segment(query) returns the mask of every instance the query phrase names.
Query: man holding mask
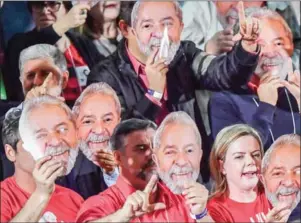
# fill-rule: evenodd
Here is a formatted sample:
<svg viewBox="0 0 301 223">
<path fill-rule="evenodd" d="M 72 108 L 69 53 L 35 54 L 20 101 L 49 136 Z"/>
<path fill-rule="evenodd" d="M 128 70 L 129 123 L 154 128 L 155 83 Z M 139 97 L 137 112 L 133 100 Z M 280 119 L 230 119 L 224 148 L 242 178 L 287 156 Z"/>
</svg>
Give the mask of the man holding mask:
<svg viewBox="0 0 301 223">
<path fill-rule="evenodd" d="M 67 106 L 65 109 L 57 110 L 57 114 L 52 114 L 52 116 L 60 115 L 56 120 L 52 119 L 54 128 L 48 136 L 44 137 L 47 131 L 45 128 L 38 130 L 39 140 L 37 140 L 40 147 L 39 151 L 32 149 L 31 146 L 24 148 L 24 142 L 29 140 L 21 139 L 20 135 L 27 136 L 23 133 L 19 135 L 19 122 L 22 110 L 14 109 L 9 113 L 4 121 L 2 133 L 6 154 L 9 160 L 14 163 L 15 169 L 14 176 L 8 178 L 1 183 L 1 222 L 36 222 L 40 221 L 45 222 L 71 222 L 75 220 L 76 215 L 83 200 L 79 195 L 69 189 L 54 184 L 56 179 L 66 175 L 73 167 L 77 152 L 74 148 L 75 144 L 71 137 L 72 133 L 72 124 L 68 117 L 71 113 Z M 24 107 L 25 113 L 28 112 L 28 108 L 33 106 L 33 101 Z M 33 119 L 33 116 L 37 109 L 33 109 L 29 114 L 29 119 Z M 20 126 L 20 132 L 29 130 Z M 54 103 L 59 103 L 54 99 L 49 99 Z M 23 112 L 22 122 L 24 126 L 24 114 Z M 53 111 L 55 105 L 49 107 Z M 43 101 L 39 100 L 34 100 L 39 103 Z M 59 202 L 64 199 L 64 202 Z"/>
<path fill-rule="evenodd" d="M 140 50 L 130 49 L 125 41 L 121 42 L 116 53 L 103 62 L 97 65 L 91 72 L 88 79 L 88 84 L 94 82 L 106 82 L 117 92 L 125 115 L 147 118 L 159 124 L 170 111 L 186 111 L 195 120 L 203 138 L 204 146 L 204 157 L 209 157 L 210 140 L 205 130 L 203 119 L 209 119 L 199 109 L 196 105 L 195 90 L 216 90 L 240 88 L 248 79 L 255 69 L 259 52 L 256 41 L 260 31 L 259 22 L 253 18 L 244 18 L 243 5 L 240 12 L 241 18 L 241 40 L 230 54 L 214 58 L 197 49 L 192 42 L 180 41 L 180 37 L 183 26 L 182 19 L 182 12 L 177 2 L 143 2 L 137 1 L 134 6 L 131 15 L 131 29 L 137 41 Z M 159 51 L 164 29 L 169 43 L 164 56 Z M 204 108 L 208 107 L 204 99 Z"/>
</svg>

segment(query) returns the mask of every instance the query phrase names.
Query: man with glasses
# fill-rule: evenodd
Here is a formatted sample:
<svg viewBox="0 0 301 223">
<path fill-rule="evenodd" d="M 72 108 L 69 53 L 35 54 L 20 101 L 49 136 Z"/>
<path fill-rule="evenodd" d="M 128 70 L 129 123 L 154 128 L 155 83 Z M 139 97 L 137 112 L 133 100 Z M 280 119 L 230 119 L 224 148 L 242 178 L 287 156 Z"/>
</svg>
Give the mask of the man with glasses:
<svg viewBox="0 0 301 223">
<path fill-rule="evenodd" d="M 68 82 L 63 94 L 66 100 L 67 104 L 72 105 L 79 95 L 81 91 L 86 85 L 87 74 L 93 65 L 100 61 L 103 57 L 95 48 L 92 42 L 88 39 L 73 32 L 69 32 L 68 30 L 79 26 L 85 23 L 87 15 L 87 11 L 91 7 L 87 4 L 80 3 L 74 6 L 68 1 L 28 1 L 28 8 L 36 25 L 35 29 L 29 32 L 15 35 L 8 43 L 5 53 L 4 82 L 7 87 L 7 96 L 9 100 L 21 101 L 25 97 L 22 93 L 22 88 L 18 80 L 20 75 L 20 72 L 18 66 L 19 55 L 22 50 L 30 46 L 41 43 L 45 43 L 57 46 L 64 55 L 67 61 L 68 70 L 70 75 Z"/>
</svg>

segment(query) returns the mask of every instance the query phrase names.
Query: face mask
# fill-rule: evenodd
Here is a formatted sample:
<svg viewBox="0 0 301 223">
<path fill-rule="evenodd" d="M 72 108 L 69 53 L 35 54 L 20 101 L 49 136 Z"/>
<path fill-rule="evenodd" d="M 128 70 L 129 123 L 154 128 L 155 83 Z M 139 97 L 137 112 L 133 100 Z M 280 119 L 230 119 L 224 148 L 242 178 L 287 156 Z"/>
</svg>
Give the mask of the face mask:
<svg viewBox="0 0 301 223">
<path fill-rule="evenodd" d="M 42 158 L 43 156 L 44 158 L 44 154 L 42 154 L 42 153 L 39 149 L 36 143 L 35 143 L 31 140 L 27 140 L 26 142 L 24 139 L 23 146 L 24 150 L 25 150 L 30 153 L 33 157 L 36 162 L 37 160 Z"/>
</svg>

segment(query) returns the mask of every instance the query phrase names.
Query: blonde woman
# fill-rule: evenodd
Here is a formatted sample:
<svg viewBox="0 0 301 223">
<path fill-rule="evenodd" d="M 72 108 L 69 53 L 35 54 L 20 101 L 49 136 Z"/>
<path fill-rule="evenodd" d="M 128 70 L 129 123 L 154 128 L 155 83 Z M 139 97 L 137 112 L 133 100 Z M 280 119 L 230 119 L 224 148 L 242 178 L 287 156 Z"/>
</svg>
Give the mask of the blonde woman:
<svg viewBox="0 0 301 223">
<path fill-rule="evenodd" d="M 212 195 L 208 205 L 208 210 L 213 219 L 217 222 L 264 222 L 272 219 L 265 219 L 270 207 L 270 205 L 264 193 L 264 189 L 259 180 L 261 161 L 264 153 L 262 143 L 259 134 L 252 128 L 246 125 L 239 124 L 223 128 L 216 137 L 210 157 L 210 166 L 211 174 L 215 182 Z"/>
</svg>

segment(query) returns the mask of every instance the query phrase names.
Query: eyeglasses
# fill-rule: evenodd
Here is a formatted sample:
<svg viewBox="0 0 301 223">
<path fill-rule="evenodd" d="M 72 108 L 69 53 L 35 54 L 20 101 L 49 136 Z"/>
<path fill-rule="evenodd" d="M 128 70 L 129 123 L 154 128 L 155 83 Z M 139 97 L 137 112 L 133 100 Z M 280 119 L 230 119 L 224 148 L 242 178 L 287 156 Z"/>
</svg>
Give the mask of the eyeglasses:
<svg viewBox="0 0 301 223">
<path fill-rule="evenodd" d="M 37 1 L 32 3 L 32 11 L 37 12 L 42 12 L 45 6 L 46 7 L 51 11 L 54 12 L 60 11 L 59 10 L 62 4 L 62 2 L 54 1 L 40 1 L 42 2 Z"/>
</svg>

